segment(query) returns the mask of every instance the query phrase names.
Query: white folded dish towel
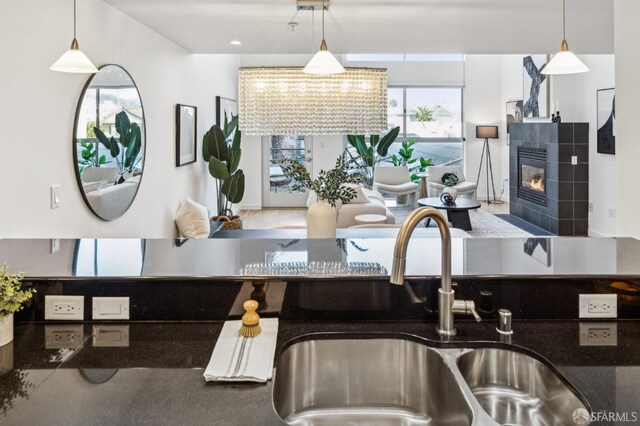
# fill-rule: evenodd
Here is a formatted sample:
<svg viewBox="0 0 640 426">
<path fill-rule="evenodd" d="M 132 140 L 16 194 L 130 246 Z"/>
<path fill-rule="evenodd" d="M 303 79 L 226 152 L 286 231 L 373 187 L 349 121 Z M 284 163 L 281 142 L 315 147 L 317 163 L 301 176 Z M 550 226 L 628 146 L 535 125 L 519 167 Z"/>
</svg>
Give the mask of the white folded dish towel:
<svg viewBox="0 0 640 426">
<path fill-rule="evenodd" d="M 210 361 L 204 373 L 205 381 L 238 381 L 265 382 L 272 378 L 278 328 L 278 318 L 259 319 L 262 331 L 257 337 L 249 338 L 240 336 L 239 331 L 242 325 L 242 321 L 227 321 L 224 325 L 216 344 Z"/>
</svg>

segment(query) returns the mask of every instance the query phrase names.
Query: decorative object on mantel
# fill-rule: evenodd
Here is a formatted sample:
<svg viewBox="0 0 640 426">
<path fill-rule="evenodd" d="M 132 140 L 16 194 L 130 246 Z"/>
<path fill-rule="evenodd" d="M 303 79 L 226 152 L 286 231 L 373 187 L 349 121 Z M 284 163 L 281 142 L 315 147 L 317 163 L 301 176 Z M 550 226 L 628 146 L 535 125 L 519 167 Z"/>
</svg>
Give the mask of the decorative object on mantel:
<svg viewBox="0 0 640 426">
<path fill-rule="evenodd" d="M 554 114 L 552 114 L 552 123 L 561 123 L 561 120 L 560 111 L 558 111 Z"/>
<path fill-rule="evenodd" d="M 224 229 L 242 229 L 242 221 L 239 216 L 233 214 L 232 206 L 242 200 L 245 188 L 245 176 L 243 170 L 239 168 L 241 156 L 241 131 L 237 129 L 238 121 L 238 116 L 231 116 L 230 121 L 225 114 L 223 126 L 213 125 L 203 138 L 203 159 L 208 163 L 211 176 L 216 180 L 217 202 L 217 215 L 212 219 L 225 222 Z"/>
<path fill-rule="evenodd" d="M 97 73 L 98 70 L 85 54 L 79 49 L 79 45 L 76 37 L 77 29 L 77 22 L 76 15 L 77 9 L 76 4 L 76 0 L 73 0 L 73 40 L 70 49 L 61 56 L 49 69 L 53 71 L 69 73 Z"/>
<path fill-rule="evenodd" d="M 6 264 L 0 268 L 0 346 L 4 346 L 13 340 L 13 314 L 23 308 L 23 304 L 31 299 L 35 289 L 29 289 L 23 290 L 22 285 L 23 274 L 9 274 Z"/>
<path fill-rule="evenodd" d="M 523 98 L 525 101 L 523 108 L 523 118 L 525 122 L 529 118 L 549 117 L 549 86 L 547 76 L 542 72 L 546 66 L 548 58 L 547 55 L 531 55 L 523 57 Z"/>
<path fill-rule="evenodd" d="M 509 133 L 509 128 L 510 124 L 515 123 L 523 123 L 523 100 L 517 100 L 515 101 L 510 101 L 506 103 L 506 115 L 507 133 Z"/>
<path fill-rule="evenodd" d="M 394 127 L 385 136 L 373 135 L 369 136 L 369 143 L 367 143 L 365 134 L 359 135 L 355 135 L 349 134 L 347 137 L 349 144 L 356 150 L 357 156 L 353 154 L 349 149 L 344 150 L 351 158 L 352 164 L 361 171 L 364 184 L 372 189 L 375 178 L 375 169 L 387 156 L 389 148 L 396 139 L 400 131 L 400 127 Z"/>
<path fill-rule="evenodd" d="M 195 163 L 197 159 L 197 107 L 188 105 L 176 104 L 176 167 L 180 167 L 188 164 Z"/>
<path fill-rule="evenodd" d="M 377 134 L 387 129 L 387 69 L 357 68 L 347 68 L 344 74 L 319 76 L 304 73 L 302 67 L 263 67 L 261 68 L 240 68 L 238 72 L 239 88 L 239 128 L 247 135 L 333 135 L 356 134 Z"/>
<path fill-rule="evenodd" d="M 292 179 L 291 191 L 297 191 L 306 188 L 314 192 L 318 198 L 317 202 L 310 206 L 307 215 L 307 238 L 336 238 L 336 206 L 338 202 L 347 203 L 355 198 L 357 194 L 356 189 L 346 184 L 357 184 L 363 177 L 358 173 L 349 173 L 349 162 L 346 158 L 346 154 L 342 154 L 337 160 L 333 169 L 328 171 L 321 170 L 317 178 L 313 179 L 305 166 L 297 161 L 290 159 L 282 160 L 280 164 L 284 175 Z"/>
<path fill-rule="evenodd" d="M 478 174 L 476 183 L 479 182 L 480 177 L 484 160 L 485 164 L 487 192 L 487 204 L 503 204 L 504 202 L 496 198 L 495 187 L 492 166 L 492 161 L 491 157 L 489 139 L 499 139 L 499 135 L 498 126 L 476 126 L 476 139 L 484 139 L 483 148 L 480 161 Z M 489 190 L 489 178 L 491 181 L 491 187 L 493 194 L 493 198 L 491 198 L 491 194 Z"/>
<path fill-rule="evenodd" d="M 561 43 L 561 50 L 548 63 L 546 67 L 541 72 L 547 75 L 564 75 L 588 72 L 589 68 L 586 66 L 570 51 L 569 46 L 566 40 L 566 0 L 563 0 L 563 10 L 562 14 L 563 24 L 563 39 Z"/>
<path fill-rule="evenodd" d="M 597 91 L 597 151 L 598 153 L 615 155 L 615 88 L 603 89 Z"/>
</svg>

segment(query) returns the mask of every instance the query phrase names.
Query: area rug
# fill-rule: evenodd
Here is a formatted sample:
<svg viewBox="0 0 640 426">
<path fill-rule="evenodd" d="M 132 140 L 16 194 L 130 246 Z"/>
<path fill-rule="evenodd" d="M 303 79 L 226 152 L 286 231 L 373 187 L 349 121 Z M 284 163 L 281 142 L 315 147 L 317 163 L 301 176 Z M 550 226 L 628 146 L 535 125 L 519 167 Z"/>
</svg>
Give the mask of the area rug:
<svg viewBox="0 0 640 426">
<path fill-rule="evenodd" d="M 473 231 L 467 231 L 473 238 L 490 238 L 513 237 L 531 237 L 532 234 L 517 227 L 496 216 L 481 209 L 469 211 L 471 223 Z M 396 223 L 400 224 L 404 222 L 413 209 L 405 204 L 398 206 L 388 206 L 396 218 Z M 436 224 L 432 221 L 429 227 L 436 227 Z M 418 226 L 425 226 L 423 222 Z"/>
</svg>

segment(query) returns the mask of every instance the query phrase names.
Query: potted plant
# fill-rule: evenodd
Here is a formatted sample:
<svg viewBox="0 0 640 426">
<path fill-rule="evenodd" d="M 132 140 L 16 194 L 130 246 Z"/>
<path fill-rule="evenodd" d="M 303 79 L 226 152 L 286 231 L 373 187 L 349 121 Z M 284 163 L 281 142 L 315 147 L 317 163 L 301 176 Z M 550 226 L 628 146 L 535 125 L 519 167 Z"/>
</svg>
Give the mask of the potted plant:
<svg viewBox="0 0 640 426">
<path fill-rule="evenodd" d="M 239 165 L 241 157 L 241 131 L 237 128 L 238 122 L 238 116 L 232 115 L 229 121 L 225 113 L 223 128 L 217 125 L 212 126 L 203 138 L 203 158 L 208 163 L 209 172 L 216 182 L 217 202 L 217 215 L 211 219 L 224 222 L 224 229 L 242 229 L 242 222 L 239 216 L 235 215 L 232 210 L 233 204 L 238 204 L 243 198 L 245 187 L 245 178 L 243 170 L 239 169 Z"/>
<path fill-rule="evenodd" d="M 96 127 L 93 128 L 96 137 L 104 147 L 108 149 L 111 157 L 115 159 L 119 177 L 114 184 L 122 183 L 127 179 L 125 175 L 132 175 L 134 170 L 142 159 L 140 155 L 142 144 L 142 139 L 141 130 L 137 123 L 132 123 L 124 110 L 116 114 L 115 119 L 116 130 L 119 135 L 118 139 L 106 136 L 103 131 Z"/>
<path fill-rule="evenodd" d="M 441 179 L 445 187 L 440 197 L 441 201 L 446 204 L 454 204 L 457 197 L 457 191 L 454 186 L 460 181 L 456 173 L 452 172 L 444 173 Z"/>
<path fill-rule="evenodd" d="M 284 175 L 292 179 L 292 190 L 297 191 L 306 188 L 312 191 L 316 194 L 318 201 L 309 207 L 307 218 L 307 238 L 336 238 L 336 206 L 338 202 L 347 203 L 356 197 L 356 189 L 346 184 L 358 184 L 362 179 L 362 174 L 349 172 L 350 163 L 344 154 L 337 158 L 334 169 L 327 171 L 321 170 L 317 178 L 313 179 L 305 166 L 296 160 L 285 159 L 280 162 Z"/>
<path fill-rule="evenodd" d="M 355 149 L 357 156 L 347 149 L 347 153 L 351 156 L 352 162 L 362 172 L 364 184 L 370 188 L 373 186 L 374 179 L 375 167 L 387 157 L 390 146 L 396 139 L 400 131 L 400 127 L 395 127 L 382 137 L 379 135 L 370 135 L 368 144 L 365 135 L 347 135 L 348 143 Z"/>
<path fill-rule="evenodd" d="M 13 313 L 22 309 L 24 303 L 31 299 L 32 295 L 36 290 L 32 289 L 22 290 L 22 274 L 9 274 L 7 266 L 0 267 L 0 346 L 10 343 L 13 339 Z"/>
</svg>

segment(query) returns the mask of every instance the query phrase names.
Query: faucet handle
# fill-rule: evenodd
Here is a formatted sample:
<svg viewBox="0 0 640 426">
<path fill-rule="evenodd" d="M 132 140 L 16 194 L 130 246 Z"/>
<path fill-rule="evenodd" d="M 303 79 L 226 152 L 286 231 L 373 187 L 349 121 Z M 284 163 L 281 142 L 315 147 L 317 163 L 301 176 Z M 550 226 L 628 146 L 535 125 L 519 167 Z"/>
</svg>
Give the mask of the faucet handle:
<svg viewBox="0 0 640 426">
<path fill-rule="evenodd" d="M 475 304 L 473 300 L 454 300 L 452 308 L 452 312 L 455 314 L 473 315 L 477 322 L 481 322 L 482 319 L 476 311 Z"/>
</svg>

